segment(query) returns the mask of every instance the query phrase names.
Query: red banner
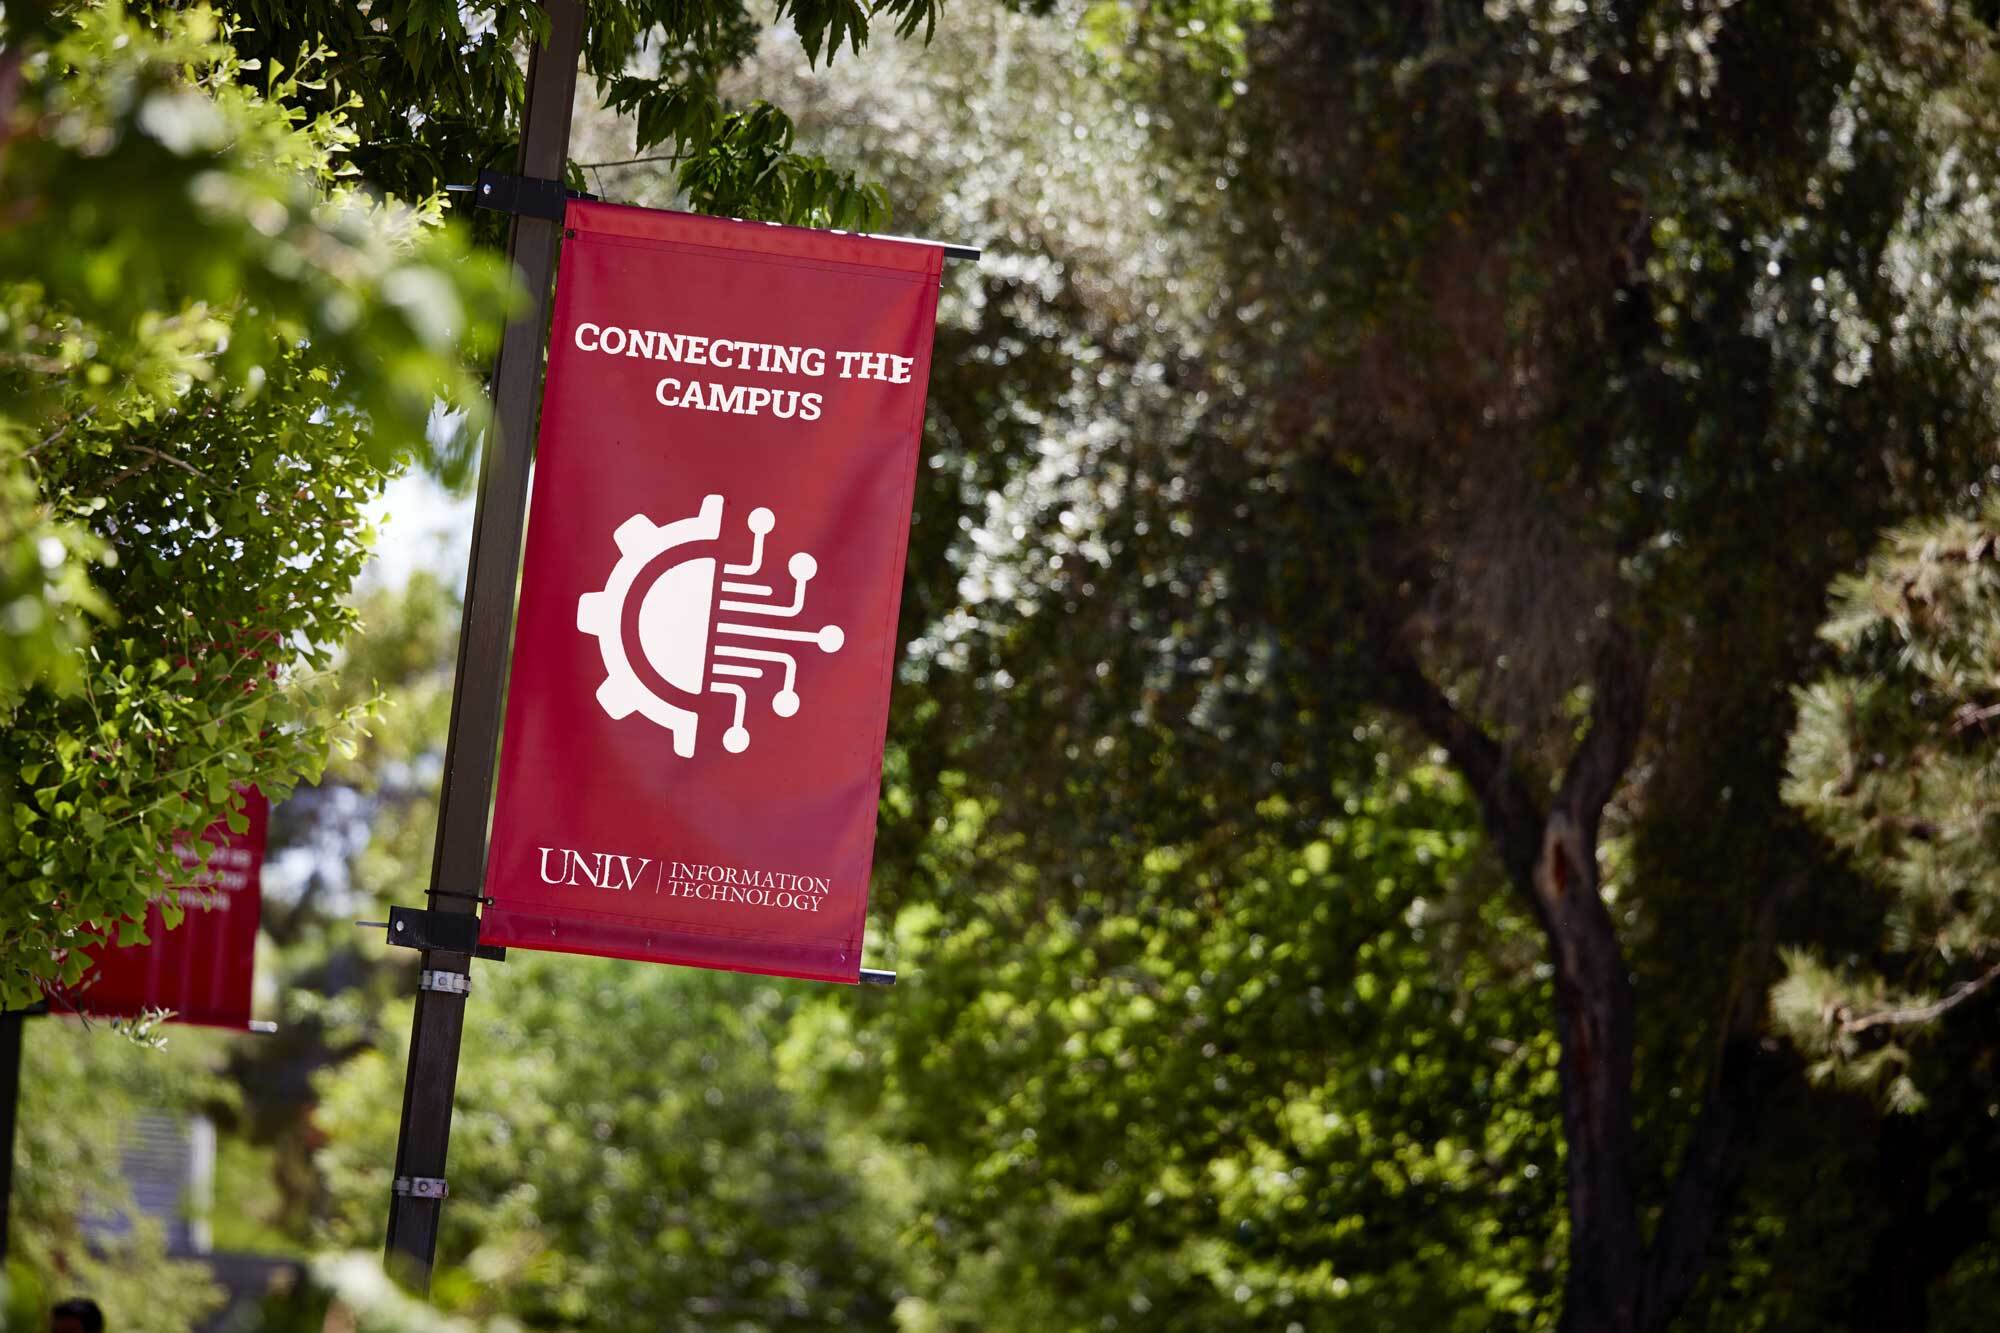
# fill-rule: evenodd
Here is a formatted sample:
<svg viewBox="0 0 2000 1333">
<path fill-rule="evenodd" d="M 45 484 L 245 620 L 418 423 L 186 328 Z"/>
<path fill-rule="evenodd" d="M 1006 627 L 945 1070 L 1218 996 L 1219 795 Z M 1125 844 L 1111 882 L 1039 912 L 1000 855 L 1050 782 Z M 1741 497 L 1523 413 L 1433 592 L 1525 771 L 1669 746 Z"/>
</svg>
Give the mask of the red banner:
<svg viewBox="0 0 2000 1333">
<path fill-rule="evenodd" d="M 261 914 L 261 871 L 266 845 L 269 805 L 262 793 L 252 788 L 243 794 L 248 830 L 233 834 L 224 822 L 216 822 L 200 838 L 216 848 L 205 866 L 192 844 L 175 846 L 187 878 L 176 890 L 185 913 L 180 925 L 167 930 L 157 903 L 150 908 L 145 926 L 150 942 L 123 947 L 107 945 L 92 949 L 95 964 L 81 987 L 66 997 L 78 1012 L 104 1017 L 135 1017 L 152 1010 L 171 1010 L 175 1021 L 247 1030 L 250 1024 L 255 949 Z"/>
<path fill-rule="evenodd" d="M 900 593 L 942 258 L 939 247 L 572 201 L 560 261 L 487 879 L 481 942 L 848 982 L 858 979 Z"/>
</svg>

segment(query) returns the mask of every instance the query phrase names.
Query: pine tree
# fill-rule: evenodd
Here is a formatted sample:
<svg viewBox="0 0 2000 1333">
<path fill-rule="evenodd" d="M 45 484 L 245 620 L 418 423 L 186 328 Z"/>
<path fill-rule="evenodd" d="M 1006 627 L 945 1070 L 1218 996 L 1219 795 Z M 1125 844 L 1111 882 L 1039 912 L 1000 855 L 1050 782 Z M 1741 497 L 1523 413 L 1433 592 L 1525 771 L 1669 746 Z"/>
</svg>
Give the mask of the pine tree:
<svg viewBox="0 0 2000 1333">
<path fill-rule="evenodd" d="M 1813 1058 L 1816 1077 L 1880 1092 L 1894 1109 L 1915 1110 L 1924 1104 L 1918 1050 L 1942 1027 L 1989 1005 L 2000 975 L 2000 808 L 1993 800 L 2000 762 L 2000 507 L 1990 503 L 1976 518 L 1956 517 L 1905 527 L 1890 536 L 1862 574 L 1839 582 L 1823 637 L 1837 654 L 1835 668 L 1801 691 L 1785 794 L 1880 890 L 1881 935 L 1878 947 L 1850 961 L 1831 961 L 1816 952 L 1792 951 L 1773 1003 L 1780 1027 Z"/>
</svg>

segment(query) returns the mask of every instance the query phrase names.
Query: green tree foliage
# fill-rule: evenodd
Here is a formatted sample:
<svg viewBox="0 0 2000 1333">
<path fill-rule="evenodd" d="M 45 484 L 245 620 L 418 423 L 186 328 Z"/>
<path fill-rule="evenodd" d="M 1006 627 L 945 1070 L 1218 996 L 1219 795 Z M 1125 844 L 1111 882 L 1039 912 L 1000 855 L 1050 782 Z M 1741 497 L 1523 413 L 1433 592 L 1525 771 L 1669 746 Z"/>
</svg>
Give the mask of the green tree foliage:
<svg viewBox="0 0 2000 1333">
<path fill-rule="evenodd" d="M 1495 970 L 1493 940 L 1521 934 L 1524 922 L 1465 916 L 1477 826 L 1452 780 L 1428 764 L 1397 773 L 1384 753 L 1380 777 L 1342 791 L 1345 809 L 1304 846 L 1286 846 L 1289 819 L 1226 850 L 1157 846 L 1124 878 L 1057 900 L 1015 838 L 999 834 L 970 798 L 932 849 L 953 898 L 903 908 L 894 927 L 897 959 L 910 981 L 874 1021 L 837 996 L 813 1004 L 792 1027 L 786 1063 L 813 1102 L 846 1107 L 866 1148 L 855 1169 L 893 1200 L 915 1189 L 902 1237 L 917 1266 L 901 1326 L 914 1330 L 1078 1327 L 1439 1329 L 1544 1328 L 1561 1245 L 1553 1230 L 1554 1039 L 1541 1022 L 1542 988 Z"/>
<path fill-rule="evenodd" d="M 357 187 L 347 155 L 356 137 L 337 109 L 309 118 L 290 104 L 322 74 L 325 51 L 303 44 L 269 67 L 245 62 L 224 40 L 214 13 L 200 8 L 146 25 L 113 4 L 83 6 L 40 31 L 17 8 L 5 33 L 6 90 L 0 103 L 0 169 L 12 212 L 0 240 L 0 446 L 15 503 L 6 512 L 10 567 L 41 578 L 10 590 L 4 699 L 41 678 L 74 685 L 82 667 L 57 650 L 82 643 L 76 558 L 104 550 L 78 531 L 112 500 L 71 478 L 48 480 L 42 469 L 74 452 L 104 455 L 129 432 L 135 445 L 124 464 L 175 466 L 140 450 L 159 423 L 273 397 L 312 401 L 368 426 L 365 444 L 378 467 L 414 454 L 440 395 L 475 411 L 480 400 L 460 358 L 462 335 L 492 325 L 503 294 L 497 263 L 469 261 L 462 236 L 434 226 L 435 214 L 382 204 Z"/>
<path fill-rule="evenodd" d="M 889 1004 L 860 1015 L 834 996 L 803 1011 L 787 1047 L 788 1075 L 815 1100 L 847 1108 L 843 1152 L 904 1224 L 913 1295 L 900 1309 L 906 1327 L 1534 1327 L 1552 1323 L 1550 1289 L 1561 1280 L 1551 1038 L 1534 1011 L 1547 997 L 1524 925 L 1470 854 L 1470 807 L 1426 765 L 1388 756 L 1377 728 L 1320 757 L 1329 790 L 1265 804 L 1243 824 L 1176 818 L 1165 788 L 1200 802 L 1237 779 L 1216 751 L 1194 750 L 1141 802 L 1108 783 L 1082 750 L 1062 809 L 1025 822 L 1004 786 L 954 766 L 968 734 L 1042 754 L 1016 660 L 974 629 L 1063 622 L 1047 588 L 1095 578 L 1104 554 L 1097 522 L 1121 492 L 1126 442 L 1189 431 L 1200 400 L 1183 392 L 1187 350 L 1207 338 L 1213 262 L 1197 250 L 1215 204 L 1204 184 L 1161 171 L 1150 129 L 1161 113 L 1101 79 L 1063 28 L 982 16 L 953 24 L 920 61 L 886 50 L 840 81 L 797 75 L 781 95 L 814 140 L 879 172 L 925 234 L 986 244 L 977 278 L 961 269 L 944 308 L 905 610 L 911 650 L 897 694 L 875 892 L 895 926 L 872 937 L 906 977 Z M 1065 536 L 1021 553 L 1025 517 L 1043 505 Z M 1067 647 L 1075 680 L 1110 671 Z M 1256 740 L 1291 759 L 1299 750 L 1277 731 Z M 798 68 L 781 45 L 758 72 Z"/>
<path fill-rule="evenodd" d="M 1882 891 L 1878 943 L 1859 968 L 1827 964 L 1809 952 L 1794 953 L 1777 995 L 1777 1014 L 1787 1033 L 1815 1058 L 1815 1075 L 1882 1092 L 1892 1105 L 1914 1111 L 1923 1103 L 1911 1044 L 1933 1036 L 1961 1007 L 1991 1005 L 1985 993 L 2000 977 L 2000 830 L 1991 801 L 1999 755 L 1992 743 L 2000 698 L 2000 516 L 1989 506 L 1978 516 L 1915 525 L 1894 533 L 1863 573 L 1840 581 L 1823 635 L 1836 652 L 1836 668 L 1802 691 L 1786 794 Z"/>
<path fill-rule="evenodd" d="M 1009 594 L 968 607 L 967 661 L 1008 708 L 983 712 L 974 693 L 942 729 L 1044 874 L 1049 891 L 1079 896 L 1121 873 L 1139 846 L 1255 828 L 1259 803 L 1281 797 L 1306 830 L 1325 816 L 1358 721 L 1387 712 L 1447 753 L 1477 803 L 1504 881 L 1545 937 L 1560 1061 L 1570 1228 L 1564 1323 L 1574 1329 L 1657 1329 L 1717 1296 L 1700 1281 L 1794 1067 L 1767 1033 L 1764 999 L 1780 943 L 1812 939 L 1847 879 L 1781 797 L 1791 689 L 1814 674 L 1824 589 L 1866 555 L 1882 526 L 1949 506 L 1986 472 L 1996 434 L 1990 272 L 1993 34 L 1975 12 L 1927 5 L 1289 5 L 1260 23 L 1248 8 L 1177 4 L 1101 10 L 1098 25 L 1170 151 L 1161 203 L 1199 233 L 1203 254 L 1156 303 L 1169 336 L 1158 377 L 1185 415 L 1103 428 L 1047 496 L 1025 486 L 985 530 Z M 1101 381 L 1139 374 L 1161 341 L 1108 340 Z"/>
<path fill-rule="evenodd" d="M 393 997 L 413 988 L 419 959 L 353 926 L 356 919 L 381 920 L 389 905 L 414 903 L 428 882 L 438 779 L 451 702 L 451 677 L 461 605 L 449 583 L 421 569 L 399 588 L 372 580 L 353 600 L 360 629 L 345 642 L 327 691 L 331 708 L 370 711 L 347 753 L 336 755 L 316 784 L 302 788 L 272 815 L 271 840 L 280 868 L 267 878 L 259 973 L 273 997 L 277 1033 L 233 1048 L 228 1072 L 242 1089 L 241 1115 L 232 1127 L 273 1176 L 268 1208 L 254 1220 L 304 1248 L 325 1205 L 325 1191 L 310 1157 L 323 1132 L 313 1121 L 315 1075 L 381 1043 L 399 1014 L 384 1014 Z M 393 512 L 385 520 L 392 541 L 402 525 Z M 303 856 L 307 869 L 295 878 L 284 873 Z"/>
<path fill-rule="evenodd" d="M 817 1110 L 774 1091 L 772 1046 L 798 993 L 758 979 L 572 957 L 515 953 L 504 966 L 481 969 L 467 1014 L 471 1040 L 458 1083 L 452 1150 L 453 1199 L 446 1213 L 433 1299 L 445 1311 L 484 1316 L 503 1312 L 529 1326 L 585 1330 L 883 1328 L 894 1300 L 891 1252 L 856 1183 L 829 1162 Z M 319 1159 L 334 1203 L 323 1237 L 341 1246 L 369 1247 L 379 1240 L 406 1057 L 407 1009 L 389 1015 L 390 1040 L 357 1058 L 330 1081 L 315 1119 L 329 1140 Z"/>
<path fill-rule="evenodd" d="M 326 43 L 333 59 L 314 109 L 360 99 L 347 114 L 360 136 L 355 161 L 368 178 L 397 194 L 420 198 L 451 182 L 470 181 L 482 167 L 513 171 L 513 146 L 525 89 L 518 53 L 527 41 L 546 33 L 546 17 L 532 0 L 403 0 L 363 7 L 340 0 L 240 0 L 228 7 L 244 20 L 236 41 L 248 56 L 282 57 L 304 44 Z M 742 0 L 621 0 L 589 4 L 583 64 L 601 96 L 629 115 L 630 153 L 675 163 L 684 205 L 697 211 L 804 224 L 877 229 L 889 218 L 886 196 L 819 157 L 793 152 L 791 123 L 782 110 L 757 98 L 744 102 L 722 95 L 723 76 L 750 53 L 769 20 Z M 863 46 L 875 21 L 889 21 L 902 37 L 935 27 L 938 0 L 893 0 L 865 7 L 849 0 L 787 0 L 772 17 L 798 33 L 815 62 Z"/>
<path fill-rule="evenodd" d="M 2000 526 L 1990 501 L 1971 512 L 1893 531 L 1863 571 L 1839 582 L 1823 635 L 1833 655 L 1828 670 L 1801 691 L 1785 796 L 1834 844 L 1861 879 L 1845 912 L 1819 940 L 1786 953 L 1786 974 L 1772 995 L 1776 1024 L 1807 1057 L 1813 1081 L 1853 1091 L 1850 1119 L 1878 1112 L 1859 1181 L 1845 1183 L 1877 1223 L 1858 1259 L 1869 1275 L 1854 1326 L 1974 1328 L 1985 1318 L 2000 1271 L 1993 1221 L 2000 1209 L 2000 1051 L 1993 1039 L 1994 986 L 2000 975 L 1995 908 L 2000 871 L 1991 802 L 1995 761 L 1996 633 L 2000 633 Z M 1912 1293 L 1898 1308 L 1878 1296 L 1894 1273 L 1894 1288 Z"/>
<path fill-rule="evenodd" d="M 1780 800 L 1792 687 L 1819 670 L 1823 590 L 1898 516 L 1944 508 L 1985 465 L 1991 427 L 1982 297 L 1985 36 L 1969 16 L 1909 8 L 1784 11 L 1453 5 L 1292 7 L 1268 22 L 1236 6 L 1096 8 L 1089 28 L 1128 81 L 1114 86 L 1020 26 L 987 26 L 948 72 L 893 62 L 871 79 L 787 83 L 805 138 L 876 165 L 921 231 L 990 245 L 979 277 L 958 276 L 939 345 L 878 880 L 906 988 L 873 1013 L 828 996 L 803 1009 L 781 1054 L 790 1096 L 841 1109 L 827 1147 L 899 1226 L 909 1327 L 1057 1324 L 1664 1327 L 1977 1327 L 1992 1273 L 1975 1076 L 1936 1090 L 1948 1112 L 1904 1135 L 1855 1101 L 1816 1094 L 1765 1028 L 1762 1000 L 1778 943 L 1879 940 L 1851 909 L 1856 881 Z M 1449 788 L 1378 734 L 1385 713 L 1440 747 L 1469 782 Z M 1494 856 L 1468 855 L 1472 809 Z"/>
<path fill-rule="evenodd" d="M 506 291 L 498 261 L 478 258 L 435 215 L 375 201 L 342 172 L 351 131 L 331 114 L 308 120 L 284 102 L 313 76 L 309 50 L 259 90 L 206 9 L 143 25 L 112 5 L 82 8 L 41 35 L 17 25 L 8 35 L 0 172 L 16 214 L 0 241 L 0 462 L 13 503 L 4 516 L 9 567 L 32 578 L 9 592 L 10 677 L 0 683 L 0 782 L 11 798 L 0 853 L 8 890 L 0 906 L 0 998 L 17 1005 L 85 970 L 79 942 L 117 932 L 130 939 L 161 884 L 179 873 L 171 842 L 233 812 L 235 785 L 255 783 L 279 799 L 298 778 L 316 776 L 343 720 L 322 709 L 313 681 L 353 618 L 341 601 L 366 549 L 361 505 L 424 446 L 426 424 L 442 397 L 476 415 L 477 388 L 459 358 L 465 336 L 494 323 Z"/>
<path fill-rule="evenodd" d="M 133 1217 L 129 1189 L 121 1174 L 120 1152 L 135 1116 L 150 1111 L 228 1106 L 234 1091 L 219 1075 L 222 1043 L 211 1033 L 181 1031 L 167 1037 L 143 1024 L 118 1029 L 57 1018 L 26 1019 L 8 1276 L 11 1280 L 0 1328 L 38 1331 L 45 1326 L 47 1305 L 75 1294 L 89 1294 L 104 1307 L 113 1327 L 138 1333 L 183 1333 L 221 1301 L 201 1265 L 166 1258 L 163 1232 L 156 1220 L 139 1218 L 124 1239 L 93 1238 L 85 1233 L 85 1218 Z M 171 1044 L 171 1057 L 154 1047 Z"/>
</svg>

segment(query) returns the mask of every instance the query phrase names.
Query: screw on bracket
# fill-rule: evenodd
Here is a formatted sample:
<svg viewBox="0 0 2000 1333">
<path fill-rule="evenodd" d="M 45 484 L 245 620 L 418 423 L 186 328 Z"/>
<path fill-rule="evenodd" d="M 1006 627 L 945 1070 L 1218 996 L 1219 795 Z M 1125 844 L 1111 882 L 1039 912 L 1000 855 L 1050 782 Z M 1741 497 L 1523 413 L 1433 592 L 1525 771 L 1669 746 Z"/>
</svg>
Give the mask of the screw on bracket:
<svg viewBox="0 0 2000 1333">
<path fill-rule="evenodd" d="M 419 988 L 428 991 L 465 996 L 470 994 L 471 980 L 468 974 L 439 969 L 423 969 L 419 977 Z"/>
<path fill-rule="evenodd" d="M 448 1184 L 444 1178 L 399 1176 L 393 1180 L 393 1190 L 395 1194 L 421 1199 L 442 1200 L 448 1196 Z"/>
</svg>

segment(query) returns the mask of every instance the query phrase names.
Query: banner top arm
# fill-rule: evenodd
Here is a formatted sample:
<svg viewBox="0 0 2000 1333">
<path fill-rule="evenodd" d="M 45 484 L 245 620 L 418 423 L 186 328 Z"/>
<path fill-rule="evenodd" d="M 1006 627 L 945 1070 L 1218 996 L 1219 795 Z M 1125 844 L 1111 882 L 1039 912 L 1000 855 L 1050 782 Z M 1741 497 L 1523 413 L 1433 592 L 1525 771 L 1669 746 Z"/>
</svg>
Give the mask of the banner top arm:
<svg viewBox="0 0 2000 1333">
<path fill-rule="evenodd" d="M 569 200 L 597 201 L 598 195 L 568 189 L 560 180 L 514 175 L 487 170 L 481 172 L 475 185 L 446 185 L 448 193 L 468 195 L 475 206 L 495 211 L 561 221 Z M 838 229 L 816 229 L 828 234 L 927 246 L 942 250 L 947 259 L 978 261 L 982 253 L 980 247 L 895 234 L 854 232 Z"/>
</svg>

